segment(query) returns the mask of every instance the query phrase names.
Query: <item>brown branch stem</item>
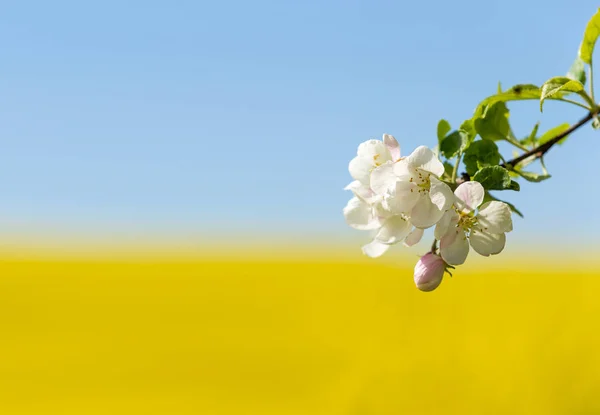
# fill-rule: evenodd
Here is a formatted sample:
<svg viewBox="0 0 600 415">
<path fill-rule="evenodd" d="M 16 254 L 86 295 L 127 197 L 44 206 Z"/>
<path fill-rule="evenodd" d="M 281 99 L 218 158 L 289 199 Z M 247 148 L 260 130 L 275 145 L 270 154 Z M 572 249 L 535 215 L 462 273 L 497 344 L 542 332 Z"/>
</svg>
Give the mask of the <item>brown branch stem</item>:
<svg viewBox="0 0 600 415">
<path fill-rule="evenodd" d="M 533 149 L 528 151 L 521 155 L 500 165 L 502 167 L 507 168 L 507 166 L 515 166 L 519 163 L 530 157 L 535 156 L 536 159 L 540 158 L 562 139 L 575 131 L 590 121 L 600 113 L 600 106 L 597 106 L 583 118 L 566 130 L 560 133 L 545 143 Z M 435 254 L 437 250 L 437 241 L 435 237 L 431 247 L 431 252 Z"/>
<path fill-rule="evenodd" d="M 541 157 L 563 138 L 572 133 L 591 120 L 600 113 L 600 107 L 596 107 L 593 111 L 591 111 L 583 118 L 566 130 L 560 133 L 545 143 L 519 156 L 500 165 L 500 166 L 505 168 L 510 165 L 510 166 L 514 167 L 519 163 L 532 156 L 533 156 L 537 159 Z"/>
</svg>

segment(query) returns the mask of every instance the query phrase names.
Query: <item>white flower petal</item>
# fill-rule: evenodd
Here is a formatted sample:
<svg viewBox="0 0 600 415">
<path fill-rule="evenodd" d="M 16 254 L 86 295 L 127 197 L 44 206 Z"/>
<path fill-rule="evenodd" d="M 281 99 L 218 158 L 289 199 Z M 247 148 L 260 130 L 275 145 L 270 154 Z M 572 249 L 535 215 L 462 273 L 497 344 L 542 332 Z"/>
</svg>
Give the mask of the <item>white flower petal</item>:
<svg viewBox="0 0 600 415">
<path fill-rule="evenodd" d="M 414 176 L 416 176 L 416 170 L 409 165 L 408 158 L 403 158 L 405 159 L 400 160 L 394 164 L 394 172 L 401 180 L 405 180 L 407 181 Z"/>
<path fill-rule="evenodd" d="M 356 196 L 364 200 L 370 200 L 374 195 L 370 188 L 359 181 L 355 180 L 346 186 L 343 190 L 351 190 L 354 194 Z"/>
<path fill-rule="evenodd" d="M 447 210 L 454 204 L 455 197 L 452 191 L 449 186 L 438 179 L 430 175 L 430 183 L 431 183 L 429 195 L 431 200 L 433 204 L 437 206 L 440 210 L 445 212 Z"/>
<path fill-rule="evenodd" d="M 450 265 L 460 265 L 464 263 L 468 255 L 469 249 L 469 243 L 463 230 L 459 228 L 450 229 L 448 233 L 441 238 L 440 243 L 440 252 L 443 259 Z"/>
<path fill-rule="evenodd" d="M 422 239 L 424 232 L 424 230 L 420 228 L 414 228 L 411 232 L 405 239 L 404 243 L 403 244 L 408 247 L 410 247 L 418 243 Z"/>
<path fill-rule="evenodd" d="M 486 256 L 498 254 L 504 249 L 506 241 L 506 237 L 504 233 L 493 234 L 485 232 L 481 232 L 473 230 L 470 236 L 470 243 L 474 250 L 481 255 Z"/>
<path fill-rule="evenodd" d="M 397 214 L 411 211 L 417 203 L 421 196 L 415 183 L 404 181 L 397 181 L 395 187 L 385 198 L 385 204 L 389 210 Z"/>
<path fill-rule="evenodd" d="M 362 157 L 357 156 L 350 161 L 348 170 L 351 176 L 356 180 L 366 185 L 369 185 L 370 173 L 373 168 L 373 164 L 369 160 Z"/>
<path fill-rule="evenodd" d="M 369 186 L 370 173 L 374 168 L 384 164 L 392 159 L 390 152 L 387 147 L 382 141 L 376 140 L 367 140 L 359 145 L 357 152 L 357 156 L 349 163 L 349 172 L 353 178 Z"/>
<path fill-rule="evenodd" d="M 409 164 L 415 167 L 429 172 L 433 174 L 438 177 L 442 176 L 445 171 L 443 164 L 441 162 L 433 152 L 432 150 L 425 146 L 419 146 L 408 158 Z"/>
<path fill-rule="evenodd" d="M 345 188 L 344 186 L 344 190 L 350 190 L 354 192 L 354 190 L 364 186 L 363 185 L 363 184 L 356 180 L 349 183 Z"/>
<path fill-rule="evenodd" d="M 384 194 L 387 192 L 392 190 L 395 186 L 396 181 L 398 181 L 398 177 L 394 173 L 394 164 L 390 161 L 376 168 L 371 172 L 370 179 L 370 187 L 374 193 L 379 194 Z"/>
<path fill-rule="evenodd" d="M 395 138 L 394 136 L 387 134 L 383 134 L 383 142 L 386 146 L 391 155 L 392 161 L 398 161 L 401 155 L 400 146 L 398 142 Z"/>
<path fill-rule="evenodd" d="M 473 211 L 482 203 L 485 192 L 483 186 L 479 182 L 473 181 L 468 181 L 458 186 L 454 193 L 456 197 L 455 203 L 458 209 L 466 213 Z"/>
<path fill-rule="evenodd" d="M 373 140 L 368 140 L 360 144 L 357 151 L 357 155 L 362 158 L 369 160 L 374 166 L 376 162 L 382 164 L 386 162 L 386 161 L 391 160 L 391 156 L 387 147 L 382 141 L 371 139 Z"/>
<path fill-rule="evenodd" d="M 377 217 L 374 216 L 372 207 L 367 203 L 357 197 L 353 197 L 347 204 L 343 211 L 347 224 L 353 228 L 360 230 L 371 230 L 379 228 L 381 224 Z"/>
<path fill-rule="evenodd" d="M 385 220 L 375 238 L 377 241 L 389 244 L 393 244 L 398 242 L 406 237 L 411 229 L 411 225 L 409 221 L 400 215 L 395 215 Z"/>
<path fill-rule="evenodd" d="M 427 228 L 432 226 L 438 222 L 442 217 L 444 213 L 436 205 L 432 203 L 430 198 L 426 194 L 421 196 L 416 204 L 411 211 L 410 220 L 415 227 L 422 228 Z"/>
<path fill-rule="evenodd" d="M 451 229 L 449 228 L 455 226 L 459 219 L 459 215 L 453 210 L 448 210 L 450 211 L 445 212 L 441 219 L 436 225 L 434 232 L 434 237 L 439 240 Z"/>
<path fill-rule="evenodd" d="M 390 212 L 383 203 L 378 202 L 380 201 L 376 201 L 376 203 L 372 204 L 373 209 L 374 213 L 375 216 L 378 217 L 380 224 L 384 222 L 384 220 L 388 218 L 389 217 L 394 215 L 394 213 Z"/>
<path fill-rule="evenodd" d="M 510 207 L 505 203 L 497 201 L 491 201 L 482 205 L 477 215 L 478 223 L 478 228 L 483 231 L 494 234 L 512 231 L 513 227 Z"/>
<path fill-rule="evenodd" d="M 374 258 L 382 256 L 390 247 L 390 245 L 382 243 L 376 240 L 374 240 L 368 244 L 364 245 L 362 248 L 363 253 L 369 257 Z"/>
</svg>

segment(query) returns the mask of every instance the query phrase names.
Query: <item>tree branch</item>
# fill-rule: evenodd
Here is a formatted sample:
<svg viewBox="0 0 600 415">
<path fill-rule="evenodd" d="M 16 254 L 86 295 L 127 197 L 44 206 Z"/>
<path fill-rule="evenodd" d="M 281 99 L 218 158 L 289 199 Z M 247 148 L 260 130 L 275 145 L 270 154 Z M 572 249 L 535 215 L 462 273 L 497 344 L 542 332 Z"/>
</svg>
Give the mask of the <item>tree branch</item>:
<svg viewBox="0 0 600 415">
<path fill-rule="evenodd" d="M 507 168 L 507 166 L 515 166 L 519 163 L 530 157 L 535 156 L 536 159 L 540 158 L 562 139 L 575 131 L 596 117 L 597 117 L 600 112 L 600 106 L 597 106 L 583 118 L 566 130 L 560 133 L 545 143 L 533 149 L 528 151 L 521 155 L 500 165 L 502 167 Z M 437 241 L 435 238 L 431 247 L 431 252 L 435 254 L 437 250 Z M 460 157 L 457 162 L 457 167 L 460 162 Z M 456 172 L 456 167 L 453 171 Z"/>
<path fill-rule="evenodd" d="M 565 137 L 581 127 L 598 115 L 600 111 L 600 106 L 591 111 L 586 116 L 566 130 L 562 132 L 545 143 L 519 156 L 500 165 L 500 166 L 505 168 L 509 165 L 515 167 L 519 163 L 534 155 L 536 159 L 542 157 L 553 146 Z"/>
</svg>

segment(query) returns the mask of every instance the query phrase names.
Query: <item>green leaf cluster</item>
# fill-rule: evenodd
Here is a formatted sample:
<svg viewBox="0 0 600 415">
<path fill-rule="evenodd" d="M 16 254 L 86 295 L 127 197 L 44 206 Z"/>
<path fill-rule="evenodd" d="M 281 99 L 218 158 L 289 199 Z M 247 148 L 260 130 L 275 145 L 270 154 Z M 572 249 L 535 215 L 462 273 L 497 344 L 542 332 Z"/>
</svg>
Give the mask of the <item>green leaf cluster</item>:
<svg viewBox="0 0 600 415">
<path fill-rule="evenodd" d="M 536 152 L 537 148 L 547 143 L 570 128 L 570 124 L 565 122 L 556 125 L 540 133 L 540 123 L 536 122 L 530 133 L 522 138 L 517 138 L 510 123 L 510 111 L 508 106 L 512 101 L 536 100 L 542 112 L 547 101 L 560 102 L 578 106 L 590 111 L 597 111 L 598 107 L 594 100 L 593 85 L 592 57 L 600 32 L 600 8 L 587 24 L 577 57 L 565 75 L 555 76 L 540 84 L 525 83 L 514 85 L 504 91 L 499 83 L 497 92 L 485 98 L 477 105 L 471 118 L 462 122 L 459 128 L 453 129 L 448 121 L 444 119 L 440 120 L 437 126 L 438 150 L 444 164 L 445 172 L 442 178 L 454 187 L 462 180 L 472 180 L 480 182 L 486 190 L 486 200 L 498 200 L 489 191 L 520 190 L 519 179 L 536 184 L 551 178 L 544 164 L 543 151 Z M 500 143 L 507 143 L 515 148 L 512 158 L 520 157 L 516 164 L 502 156 Z M 528 166 L 539 160 L 541 172 L 532 171 Z M 600 117 L 594 117 L 592 127 L 600 129 Z M 509 204 L 514 213 L 522 216 L 521 212 L 513 205 Z M 562 144 L 569 138 L 565 136 L 556 144 Z M 527 153 L 528 157 L 523 158 L 523 153 Z"/>
<path fill-rule="evenodd" d="M 451 125 L 445 120 L 439 120 L 437 131 L 438 139 L 438 146 L 440 154 L 446 158 L 450 159 L 460 154 L 469 146 L 475 135 L 472 125 L 464 122 L 458 130 L 451 131 Z"/>
</svg>

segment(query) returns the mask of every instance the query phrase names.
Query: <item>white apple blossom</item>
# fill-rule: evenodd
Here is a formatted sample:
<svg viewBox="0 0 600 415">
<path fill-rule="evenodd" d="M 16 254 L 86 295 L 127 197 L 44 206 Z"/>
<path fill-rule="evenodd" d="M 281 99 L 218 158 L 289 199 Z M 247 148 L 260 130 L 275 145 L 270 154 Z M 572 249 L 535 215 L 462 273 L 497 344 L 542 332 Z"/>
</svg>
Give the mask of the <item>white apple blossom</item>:
<svg viewBox="0 0 600 415">
<path fill-rule="evenodd" d="M 376 207 L 380 205 L 382 197 L 376 194 L 367 186 L 356 180 L 344 188 L 344 190 L 351 190 L 354 196 L 347 204 L 343 211 L 347 224 L 352 227 L 359 230 L 372 230 L 381 226 L 379 218 L 375 211 Z"/>
<path fill-rule="evenodd" d="M 437 223 L 448 209 L 452 206 L 454 199 L 451 189 L 439 179 L 444 173 L 444 167 L 432 150 L 424 146 L 420 146 L 409 156 L 395 161 L 388 161 L 375 168 L 371 173 L 370 188 L 375 194 L 383 195 L 383 203 L 386 209 L 395 214 L 403 214 L 410 217 L 410 222 L 417 228 L 425 229 Z"/>
<path fill-rule="evenodd" d="M 367 192 L 364 187 L 353 182 L 345 189 L 353 191 L 355 196 L 350 200 L 344 209 L 344 214 L 347 224 L 355 229 L 362 230 L 373 231 L 374 236 L 372 241 L 363 247 L 363 251 L 367 256 L 374 257 L 378 257 L 384 254 L 388 250 L 390 246 L 399 242 L 404 241 L 405 245 L 410 246 L 418 242 L 422 236 L 422 230 L 415 229 L 411 232 L 412 226 L 408 217 L 402 214 L 393 214 L 384 208 L 381 197 Z"/>
<path fill-rule="evenodd" d="M 464 263 L 469 251 L 469 243 L 475 251 L 484 256 L 499 254 L 504 249 L 506 238 L 504 233 L 512 231 L 511 210 L 507 204 L 499 201 L 491 201 L 481 205 L 485 192 L 483 187 L 479 182 L 469 181 L 458 186 L 454 193 L 456 198 L 453 208 L 444 215 L 435 228 L 435 236 L 440 242 L 440 253 L 443 260 L 452 265 L 460 265 Z"/>
<path fill-rule="evenodd" d="M 377 167 L 389 162 L 394 162 L 400 159 L 400 147 L 396 139 L 392 135 L 384 134 L 382 140 L 368 140 L 360 144 L 357 151 L 357 155 L 349 164 L 349 171 L 351 176 L 356 180 L 368 187 L 370 183 L 371 172 Z"/>
<path fill-rule="evenodd" d="M 406 246 L 411 246 L 419 242 L 423 234 L 422 229 L 413 229 L 407 213 L 401 212 L 391 212 L 384 201 L 384 195 L 373 191 L 371 184 L 371 173 L 376 169 L 384 165 L 392 165 L 400 160 L 400 146 L 393 136 L 384 133 L 382 141 L 376 140 L 369 140 L 361 144 L 358 149 L 357 156 L 349 163 L 349 171 L 356 180 L 348 185 L 344 190 L 351 190 L 355 196 L 350 200 L 344 209 L 344 216 L 349 226 L 361 230 L 373 231 L 374 235 L 372 241 L 363 247 L 363 252 L 370 257 L 377 257 L 383 255 L 391 245 L 403 241 Z"/>
<path fill-rule="evenodd" d="M 379 216 L 382 225 L 377 229 L 372 241 L 362 247 L 363 253 L 370 257 L 378 257 L 382 255 L 393 245 L 402 241 L 408 245 L 414 237 L 411 240 L 411 225 L 409 219 L 403 215 L 393 215 L 383 209 L 379 209 L 378 213 L 383 216 Z"/>
</svg>

